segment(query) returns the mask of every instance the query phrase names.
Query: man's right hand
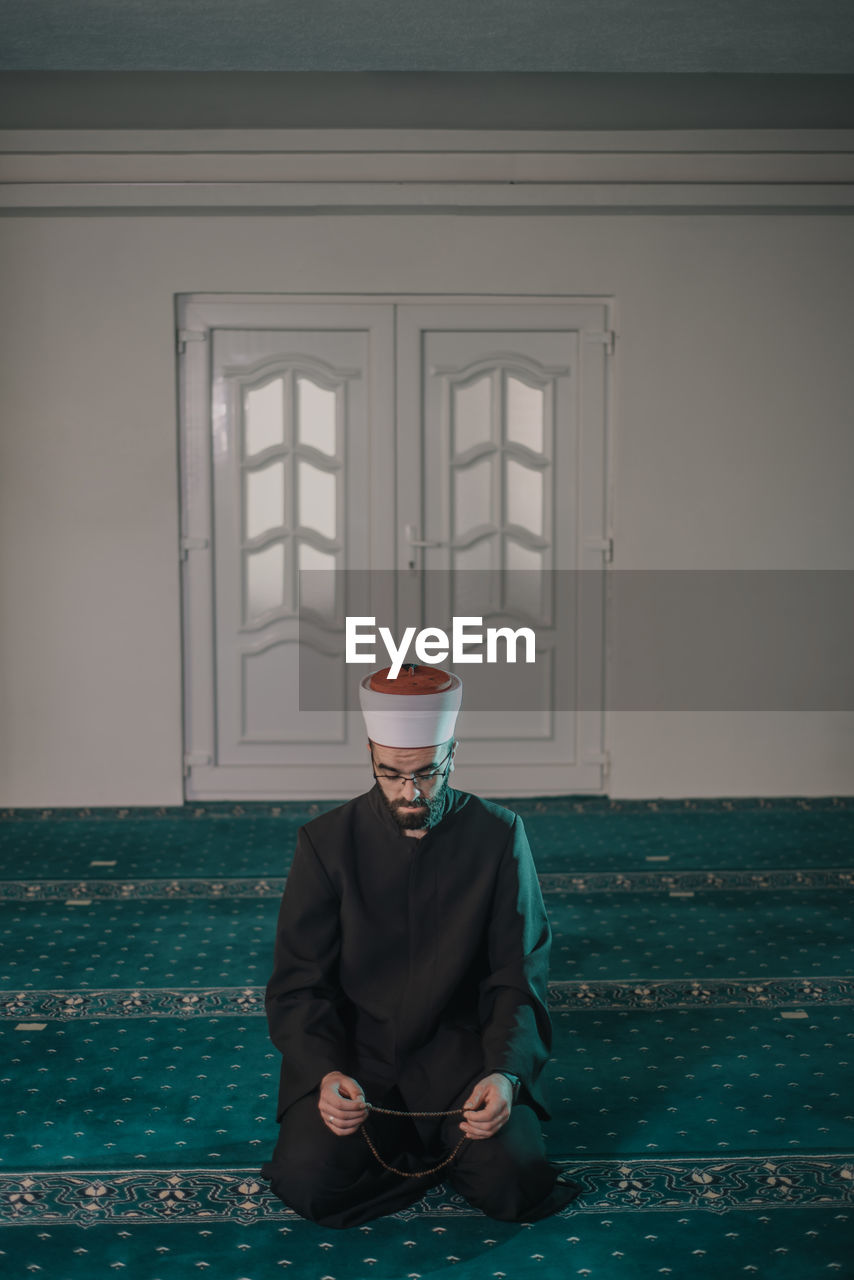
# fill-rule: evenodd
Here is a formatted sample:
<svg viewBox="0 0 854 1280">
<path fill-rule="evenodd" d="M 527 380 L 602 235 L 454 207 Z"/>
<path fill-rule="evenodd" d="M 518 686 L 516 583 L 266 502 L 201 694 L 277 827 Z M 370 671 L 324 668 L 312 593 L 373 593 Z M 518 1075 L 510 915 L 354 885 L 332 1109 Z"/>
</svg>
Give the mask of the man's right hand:
<svg viewBox="0 0 854 1280">
<path fill-rule="evenodd" d="M 318 1106 L 323 1122 L 330 1131 L 337 1136 L 347 1136 L 357 1131 L 367 1116 L 364 1093 L 357 1081 L 336 1070 L 324 1076 L 321 1082 L 318 1101 Z"/>
</svg>

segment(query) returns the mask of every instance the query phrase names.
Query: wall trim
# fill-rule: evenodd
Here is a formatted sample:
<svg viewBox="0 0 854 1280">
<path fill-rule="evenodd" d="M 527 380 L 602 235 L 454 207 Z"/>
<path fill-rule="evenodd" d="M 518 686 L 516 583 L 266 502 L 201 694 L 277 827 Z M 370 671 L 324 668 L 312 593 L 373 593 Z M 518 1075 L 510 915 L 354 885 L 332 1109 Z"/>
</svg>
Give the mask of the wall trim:
<svg viewBox="0 0 854 1280">
<path fill-rule="evenodd" d="M 854 130 L 688 131 L 584 133 L 539 132 L 324 130 L 58 131 L 0 130 L 0 213 L 121 211 L 250 213 L 385 210 L 415 212 L 467 210 L 613 212 L 676 210 L 843 212 L 854 207 Z"/>
</svg>

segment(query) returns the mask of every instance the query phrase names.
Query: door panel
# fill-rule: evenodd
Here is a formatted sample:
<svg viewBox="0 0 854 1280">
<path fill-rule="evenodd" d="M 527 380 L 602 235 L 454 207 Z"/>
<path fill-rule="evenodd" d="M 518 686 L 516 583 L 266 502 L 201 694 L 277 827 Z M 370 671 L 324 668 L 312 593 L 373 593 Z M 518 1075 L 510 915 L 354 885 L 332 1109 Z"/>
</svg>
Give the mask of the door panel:
<svg viewBox="0 0 854 1280">
<path fill-rule="evenodd" d="M 358 711 L 348 710 L 344 685 L 343 628 L 346 612 L 364 612 L 345 598 L 346 574 L 315 575 L 300 618 L 299 569 L 369 569 L 384 554 L 389 569 L 394 546 L 393 465 L 393 314 L 389 307 L 272 305 L 268 300 L 262 305 L 195 303 L 187 326 L 207 335 L 208 362 L 184 377 L 206 378 L 209 386 L 208 449 L 194 449 L 195 465 L 185 484 L 186 507 L 203 510 L 203 490 L 210 485 L 211 592 L 190 598 L 188 632 L 201 641 L 207 607 L 210 642 L 187 649 L 188 668 L 207 666 L 207 687 L 188 672 L 187 730 L 192 766 L 187 784 L 188 795 L 280 798 L 289 795 L 342 795 L 360 791 L 370 783 L 363 725 Z M 328 691 L 331 710 L 300 710 L 300 669 Z M 190 552 L 187 579 L 203 572 Z M 197 395 L 195 429 L 204 431 L 199 412 L 204 397 Z"/>
<path fill-rule="evenodd" d="M 424 625 L 441 625 L 456 614 L 483 618 L 483 627 L 530 627 L 537 635 L 537 661 L 529 670 L 514 668 L 513 709 L 501 705 L 495 669 L 483 664 L 458 668 L 466 690 L 459 722 L 459 784 L 482 790 L 504 786 L 511 794 L 601 788 L 601 764 L 585 763 L 584 755 L 601 755 L 601 715 L 572 709 L 581 642 L 577 584 L 571 570 L 601 571 L 601 555 L 590 557 L 581 544 L 582 513 L 600 532 L 604 514 L 604 420 L 585 421 L 584 447 L 595 452 L 594 462 L 581 458 L 581 361 L 585 359 L 585 378 L 603 377 L 604 369 L 584 335 L 604 330 L 603 306 L 401 306 L 398 311 L 399 420 L 421 420 L 420 441 L 412 441 L 399 475 L 401 510 L 419 513 L 417 541 L 426 543 L 406 560 L 422 572 L 410 590 L 422 592 Z M 597 678 L 586 653 L 585 679 Z M 582 472 L 595 487 L 582 494 Z"/>
<path fill-rule="evenodd" d="M 218 761 L 221 765 L 288 764 L 302 757 L 304 745 L 325 746 L 324 757 L 338 759 L 348 746 L 346 697 L 338 637 L 346 602 L 335 598 L 315 601 L 315 645 L 300 643 L 298 570 L 308 568 L 344 569 L 368 567 L 370 557 L 363 499 L 368 483 L 368 406 L 365 391 L 369 344 L 365 331 L 216 329 L 212 335 L 213 419 L 227 425 L 216 441 L 213 472 L 216 615 Z M 299 711 L 299 662 L 314 662 L 322 678 L 336 690 L 338 711 Z"/>
</svg>

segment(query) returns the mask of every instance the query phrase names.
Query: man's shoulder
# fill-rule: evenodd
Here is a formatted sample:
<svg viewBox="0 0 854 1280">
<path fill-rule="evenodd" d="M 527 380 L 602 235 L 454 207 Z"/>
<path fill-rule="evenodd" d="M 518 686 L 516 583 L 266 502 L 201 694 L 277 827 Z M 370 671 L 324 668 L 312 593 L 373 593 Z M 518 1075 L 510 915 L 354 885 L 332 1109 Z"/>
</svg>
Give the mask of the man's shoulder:
<svg viewBox="0 0 854 1280">
<path fill-rule="evenodd" d="M 300 830 L 306 834 L 313 846 L 319 842 L 326 843 L 331 838 L 344 835 L 351 827 L 357 813 L 361 811 L 367 802 L 367 792 L 324 811 L 303 824 Z"/>
<path fill-rule="evenodd" d="M 454 796 L 458 799 L 455 809 L 468 820 L 506 832 L 517 821 L 521 827 L 522 820 L 514 811 L 493 801 L 468 792 L 455 791 Z"/>
</svg>

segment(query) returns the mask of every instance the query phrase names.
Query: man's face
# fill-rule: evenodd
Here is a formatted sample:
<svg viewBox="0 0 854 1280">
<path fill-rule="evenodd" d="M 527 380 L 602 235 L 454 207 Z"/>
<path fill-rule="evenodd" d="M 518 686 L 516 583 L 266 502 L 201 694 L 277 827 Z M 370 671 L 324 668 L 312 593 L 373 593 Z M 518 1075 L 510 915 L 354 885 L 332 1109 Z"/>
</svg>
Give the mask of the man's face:
<svg viewBox="0 0 854 1280">
<path fill-rule="evenodd" d="M 420 748 L 397 748 L 369 742 L 373 763 L 373 769 L 382 795 L 391 813 L 402 829 L 419 830 L 435 825 L 442 811 L 444 795 L 448 785 L 449 768 L 456 748 L 455 740 L 451 739 L 444 743 Z M 413 779 L 411 774 L 422 775 Z"/>
</svg>

